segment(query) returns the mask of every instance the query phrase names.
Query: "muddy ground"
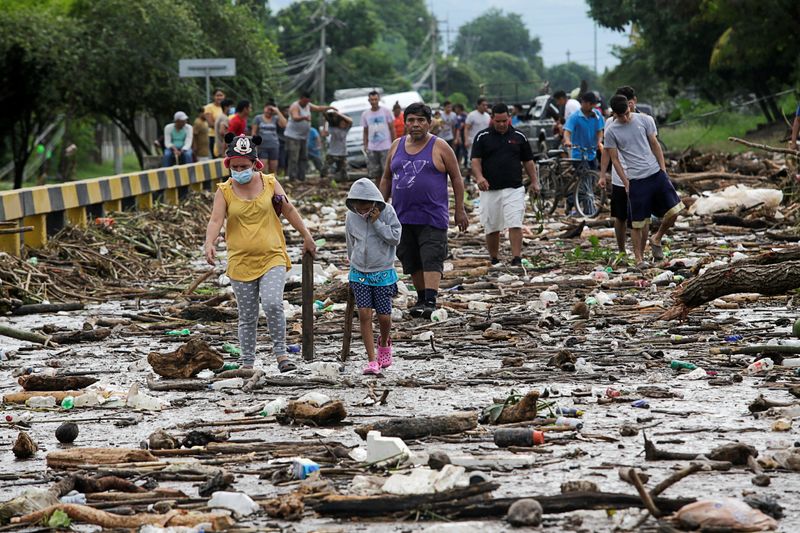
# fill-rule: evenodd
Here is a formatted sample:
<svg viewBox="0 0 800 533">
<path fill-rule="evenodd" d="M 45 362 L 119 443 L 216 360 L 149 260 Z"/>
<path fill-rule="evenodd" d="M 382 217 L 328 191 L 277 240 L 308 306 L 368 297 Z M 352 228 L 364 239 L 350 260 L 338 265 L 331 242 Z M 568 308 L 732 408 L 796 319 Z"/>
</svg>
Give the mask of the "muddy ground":
<svg viewBox="0 0 800 533">
<path fill-rule="evenodd" d="M 778 413 L 751 413 L 747 408 L 758 395 L 777 402 L 793 402 L 787 388 L 800 382 L 791 369 L 778 366 L 767 374 L 750 375 L 743 372 L 754 356 L 713 355 L 711 349 L 789 340 L 798 313 L 795 294 L 773 297 L 738 295 L 724 297 L 692 312 L 685 322 L 656 320 L 672 303 L 673 284 L 654 285 L 653 279 L 668 270 L 691 278 L 705 261 L 729 262 L 735 253 L 751 256 L 776 247 L 796 246 L 765 239 L 765 231 L 716 225 L 698 216 L 684 216 L 670 237 L 667 262 L 640 273 L 617 256 L 610 227 L 586 227 L 576 239 L 558 237 L 576 221 L 562 215 L 543 222 L 530 215 L 524 250 L 528 268 L 490 268 L 483 248 L 475 209 L 466 235 L 451 229 L 451 253 L 439 299 L 449 318 L 438 324 L 407 315 L 395 323 L 395 364 L 378 377 L 361 376 L 365 358 L 356 323 L 351 353 L 340 376 L 328 384 L 305 368 L 298 354 L 292 354 L 300 369 L 281 377 L 269 354 L 269 340 L 263 319 L 259 330 L 259 365 L 271 380 L 259 390 L 149 391 L 146 379 L 155 377 L 146 361 L 149 352 L 170 352 L 188 340 L 165 332 L 185 327 L 221 351 L 224 343 L 237 344 L 235 320 L 216 322 L 175 318 L 186 300 L 176 291 L 159 298 L 112 297 L 78 311 L 0 318 L 0 323 L 29 331 L 48 325 L 75 330 L 96 319 L 124 319 L 105 340 L 51 348 L 0 336 L 6 359 L 0 363 L 0 392 L 20 391 L 15 374 L 28 367 L 35 373 L 58 364 L 58 371 L 84 372 L 101 380 L 90 388 L 126 394 L 131 385 L 170 404 L 160 411 L 134 411 L 126 407 L 34 410 L 6 403 L 3 414 L 31 413 L 29 434 L 40 446 L 34 458 L 16 461 L 10 449 L 20 429 L 8 424 L 0 426 L 0 500 L 7 500 L 32 487 L 47 488 L 58 473 L 46 468 L 46 453 L 70 447 L 56 442 L 54 431 L 62 421 L 77 420 L 81 431 L 74 446 L 139 448 L 160 427 L 179 437 L 191 429 L 223 429 L 208 423 L 243 418 L 276 397 L 293 399 L 313 390 L 344 401 L 348 417 L 333 428 L 279 423 L 272 417 L 255 417 L 252 425 L 230 426 L 230 443 L 288 443 L 276 452 L 175 458 L 160 456 L 159 461 L 202 461 L 223 467 L 237 476 L 233 488 L 261 501 L 296 490 L 301 482 L 272 480 L 272 474 L 295 454 L 296 441 L 365 447 L 353 427 L 386 418 L 477 412 L 512 393 L 539 390 L 558 406 L 584 410 L 581 431 L 547 431 L 544 445 L 529 449 L 499 449 L 493 442 L 489 423 L 465 433 L 406 442 L 413 452 L 440 451 L 485 473 L 500 486 L 491 493 L 496 498 L 560 494 L 564 481 L 587 480 L 603 492 L 637 493 L 617 472 L 623 467 L 637 468 L 650 476 L 649 487 L 689 464 L 688 460 L 645 461 L 643 432 L 661 451 L 703 453 L 725 443 L 742 442 L 755 447 L 760 457 L 798 445 L 798 430 L 772 431 Z M 328 280 L 317 287 L 318 298 L 331 296 L 334 309 L 316 313 L 316 361 L 339 361 L 344 315 L 340 280 L 346 271 L 341 201 L 347 187 L 312 184 L 293 191 L 315 235 L 327 238 L 316 259 Z M 669 498 L 750 497 L 776 501 L 783 509 L 778 531 L 800 531 L 800 488 L 795 471 L 767 470 L 770 486 L 753 485 L 754 472 L 744 465 L 721 471 L 701 471 L 677 483 L 662 495 Z M 501 516 L 450 523 L 430 512 L 375 518 L 335 518 L 317 514 L 307 505 L 301 520 L 285 520 L 260 513 L 237 521 L 237 528 L 264 531 L 504 531 L 511 528 Z M 623 509 L 546 514 L 540 531 L 629 531 L 647 511 Z M 351 458 L 333 459 L 323 451 L 313 456 L 335 488 L 345 493 L 354 475 L 370 470 Z M 291 345 L 300 343 L 300 291 L 291 275 L 286 294 Z M 159 486 L 181 489 L 189 499 L 177 505 L 202 510 L 197 481 L 162 481 Z M 199 259 L 199 234 L 190 258 L 174 265 L 189 282 L 207 269 Z M 155 269 L 151 278 L 130 282 L 130 287 L 156 290 L 175 283 L 174 273 L 165 282 Z M 691 361 L 710 373 L 698 380 L 687 379 L 688 370 L 671 370 L 671 360 Z M 208 297 L 230 291 L 216 273 L 199 287 Z M 573 305 L 590 297 L 590 301 L 588 318 L 572 314 Z M 548 289 L 558 293 L 558 301 L 545 305 L 540 294 Z M 299 244 L 289 231 L 292 259 L 298 264 Z M 522 366 L 501 366 L 508 356 L 524 358 Z M 636 530 L 657 531 L 657 522 L 652 517 Z M 413 298 L 402 294 L 394 302 L 402 311 Z M 427 331 L 434 332 L 434 343 L 411 338 Z M 138 322 L 136 315 L 164 317 L 163 322 Z M 584 370 L 568 363 L 581 357 L 592 367 Z M 385 405 L 374 404 L 369 392 L 378 397 L 388 389 Z M 568 364 L 560 367 L 547 363 L 559 353 Z M 83 532 L 100 529 L 86 524 L 72 526 Z M 648 409 L 631 406 L 638 399 L 648 400 Z M 609 400 L 614 390 L 623 393 L 617 401 Z M 220 308 L 236 309 L 230 299 Z M 372 471 L 388 478 L 385 468 Z"/>
</svg>

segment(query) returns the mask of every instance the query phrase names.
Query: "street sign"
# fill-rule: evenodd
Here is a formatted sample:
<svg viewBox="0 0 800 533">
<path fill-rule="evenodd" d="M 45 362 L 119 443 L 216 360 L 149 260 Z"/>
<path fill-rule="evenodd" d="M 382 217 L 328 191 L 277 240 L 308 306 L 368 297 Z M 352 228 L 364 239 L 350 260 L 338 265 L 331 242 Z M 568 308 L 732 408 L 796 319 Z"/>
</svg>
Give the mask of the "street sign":
<svg viewBox="0 0 800 533">
<path fill-rule="evenodd" d="M 236 62 L 235 58 L 205 58 L 201 59 L 183 59 L 179 60 L 179 77 L 206 77 L 206 100 L 210 101 L 210 76 L 219 77 L 236 76 Z"/>
</svg>

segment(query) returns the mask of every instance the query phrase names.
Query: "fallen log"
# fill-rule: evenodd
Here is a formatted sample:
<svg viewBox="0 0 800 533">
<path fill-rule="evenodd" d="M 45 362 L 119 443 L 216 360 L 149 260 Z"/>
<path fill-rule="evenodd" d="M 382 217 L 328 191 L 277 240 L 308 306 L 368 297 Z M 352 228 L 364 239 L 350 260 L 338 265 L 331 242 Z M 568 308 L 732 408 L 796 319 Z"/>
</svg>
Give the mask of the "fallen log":
<svg viewBox="0 0 800 533">
<path fill-rule="evenodd" d="M 39 374 L 31 374 L 18 378 L 18 383 L 27 391 L 62 391 L 82 389 L 96 383 L 99 379 L 89 376 L 50 376 Z"/>
<path fill-rule="evenodd" d="M 76 468 L 85 464 L 97 465 L 159 461 L 156 457 L 146 450 L 129 448 L 88 448 L 75 448 L 64 450 L 58 450 L 48 453 L 46 457 L 47 466 L 54 469 L 65 469 Z"/>
<path fill-rule="evenodd" d="M 685 319 L 692 309 L 722 296 L 745 292 L 756 292 L 766 296 L 778 296 L 800 287 L 800 261 L 787 261 L 775 264 L 759 264 L 743 261 L 728 266 L 711 268 L 703 274 L 683 283 L 672 295 L 678 303 L 660 316 L 659 320 Z"/>
<path fill-rule="evenodd" d="M 60 344 L 72 344 L 84 342 L 94 342 L 103 340 L 110 336 L 112 329 L 99 327 L 91 330 L 79 330 L 70 332 L 53 334 L 51 338 L 53 342 Z"/>
<path fill-rule="evenodd" d="M 194 379 L 173 379 L 162 381 L 156 380 L 151 376 L 147 376 L 147 386 L 152 391 L 190 391 L 207 390 L 210 383 L 204 380 Z"/>
<path fill-rule="evenodd" d="M 70 504 L 56 504 L 35 512 L 19 517 L 12 518 L 11 522 L 15 524 L 23 523 L 36 523 L 47 520 L 55 511 L 60 510 L 68 515 L 72 521 L 96 525 L 106 528 L 121 528 L 125 529 L 136 528 L 146 525 L 156 525 L 162 527 L 193 527 L 203 523 L 209 523 L 213 531 L 226 530 L 236 522 L 227 514 L 217 513 L 204 513 L 180 510 L 173 510 L 164 514 L 139 513 L 132 515 L 119 515 L 92 508 L 86 505 Z"/>
<path fill-rule="evenodd" d="M 477 428 L 478 414 L 473 412 L 450 415 L 428 417 L 398 418 L 383 420 L 375 423 L 363 425 L 355 428 L 355 432 L 364 440 L 369 431 L 375 430 L 381 432 L 382 436 L 393 437 L 398 437 L 405 440 L 412 440 L 432 436 L 455 434 Z"/>
<path fill-rule="evenodd" d="M 195 376 L 204 369 L 216 369 L 222 367 L 224 363 L 223 357 L 203 340 L 198 338 L 193 338 L 172 353 L 163 354 L 156 352 L 151 352 L 148 356 L 148 362 L 156 373 L 163 377 L 170 378 L 190 378 Z"/>
<path fill-rule="evenodd" d="M 12 315 L 25 315 L 47 313 L 52 313 L 62 311 L 72 311 L 84 309 L 84 304 L 79 302 L 73 302 L 69 303 L 45 304 L 33 304 L 23 305 L 12 310 Z"/>
<path fill-rule="evenodd" d="M 4 336 L 34 343 L 46 345 L 50 339 L 50 337 L 41 334 L 19 329 L 4 325 L 0 325 L 0 336 Z"/>
</svg>

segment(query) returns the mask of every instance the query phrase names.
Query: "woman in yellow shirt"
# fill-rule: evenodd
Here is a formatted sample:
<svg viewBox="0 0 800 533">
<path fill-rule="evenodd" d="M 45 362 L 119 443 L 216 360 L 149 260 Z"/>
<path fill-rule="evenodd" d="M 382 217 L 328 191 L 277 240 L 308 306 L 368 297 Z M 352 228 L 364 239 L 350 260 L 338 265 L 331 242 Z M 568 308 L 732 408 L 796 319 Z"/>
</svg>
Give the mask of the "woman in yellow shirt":
<svg viewBox="0 0 800 533">
<path fill-rule="evenodd" d="M 280 214 L 303 236 L 303 252 L 316 253 L 315 243 L 298 212 L 286 197 L 284 190 L 273 174 L 266 175 L 260 172 L 264 165 L 257 157 L 257 147 L 261 141 L 260 136 L 248 137 L 242 135 L 238 137 L 229 132 L 225 138 L 228 147 L 223 163 L 231 172 L 231 178 L 218 186 L 206 235 L 204 250 L 207 263 L 215 265 L 215 243 L 223 224 L 227 218 L 226 238 L 228 253 L 227 273 L 236 297 L 239 316 L 238 335 L 242 352 L 241 361 L 243 368 L 252 368 L 255 360 L 259 299 L 266 316 L 274 353 L 281 373 L 296 369 L 286 354 L 286 321 L 283 309 L 283 291 L 286 272 L 290 266 Z"/>
</svg>

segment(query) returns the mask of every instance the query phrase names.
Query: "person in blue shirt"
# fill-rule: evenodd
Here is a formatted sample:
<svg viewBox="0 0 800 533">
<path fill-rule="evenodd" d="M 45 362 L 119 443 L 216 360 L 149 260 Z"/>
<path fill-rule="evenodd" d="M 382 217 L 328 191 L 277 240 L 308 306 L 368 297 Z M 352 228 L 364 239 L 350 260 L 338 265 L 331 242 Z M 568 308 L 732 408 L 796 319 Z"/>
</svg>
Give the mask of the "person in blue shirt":
<svg viewBox="0 0 800 533">
<path fill-rule="evenodd" d="M 326 169 L 323 163 L 321 155 L 322 144 L 320 132 L 313 125 L 309 130 L 309 134 L 307 144 L 307 150 L 308 158 L 312 163 L 322 178 L 326 178 Z"/>
<path fill-rule="evenodd" d="M 568 118 L 564 126 L 563 148 L 570 151 L 571 158 L 579 161 L 573 163 L 578 171 L 582 164 L 585 159 L 590 170 L 598 170 L 599 166 L 597 156 L 598 150 L 602 150 L 602 143 L 604 127 L 604 120 L 596 108 L 597 96 L 592 92 L 586 92 L 580 96 L 580 110 L 572 113 Z M 568 213 L 574 202 L 574 197 L 570 196 L 567 201 Z M 583 183 L 582 186 L 590 189 L 594 189 L 594 183 Z M 581 178 L 587 180 L 592 180 L 593 176 L 587 174 Z"/>
</svg>

